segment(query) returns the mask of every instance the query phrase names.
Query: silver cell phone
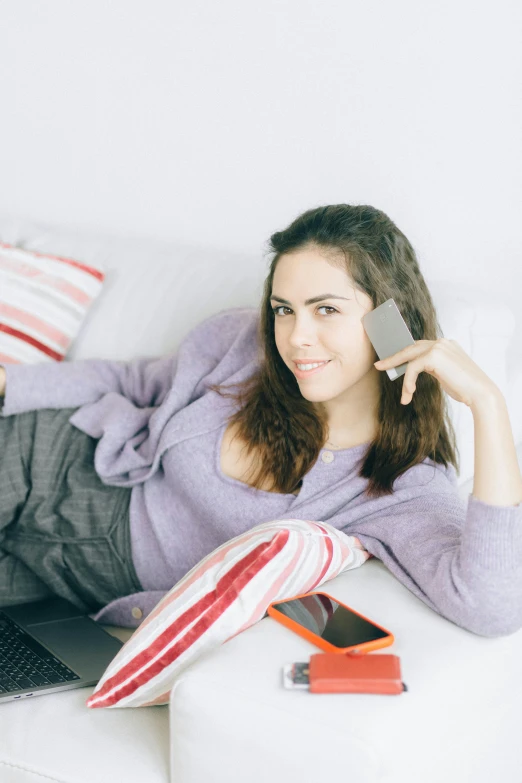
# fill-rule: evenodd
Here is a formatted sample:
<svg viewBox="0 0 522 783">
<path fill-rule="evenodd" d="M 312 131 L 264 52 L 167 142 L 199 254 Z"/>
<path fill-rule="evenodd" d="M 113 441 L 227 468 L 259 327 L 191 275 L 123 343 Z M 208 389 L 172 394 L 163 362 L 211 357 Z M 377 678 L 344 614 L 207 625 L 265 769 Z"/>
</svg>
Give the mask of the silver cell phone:
<svg viewBox="0 0 522 783">
<path fill-rule="evenodd" d="M 394 300 L 392 297 L 362 317 L 362 323 L 367 335 L 377 354 L 379 359 L 384 359 L 394 354 L 415 342 Z M 408 363 L 406 362 L 386 371 L 390 380 L 394 380 L 405 374 Z"/>
</svg>

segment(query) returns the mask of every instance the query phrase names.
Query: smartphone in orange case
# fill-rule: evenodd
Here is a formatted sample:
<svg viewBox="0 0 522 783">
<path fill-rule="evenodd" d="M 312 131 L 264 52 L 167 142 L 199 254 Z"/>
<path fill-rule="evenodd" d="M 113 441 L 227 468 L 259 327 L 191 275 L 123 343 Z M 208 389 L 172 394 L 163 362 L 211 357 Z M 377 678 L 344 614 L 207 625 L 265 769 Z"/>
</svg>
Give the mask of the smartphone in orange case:
<svg viewBox="0 0 522 783">
<path fill-rule="evenodd" d="M 402 681 L 399 656 L 387 654 L 353 655 L 341 655 L 329 653 L 319 653 L 311 655 L 309 663 L 300 662 L 285 665 L 283 669 L 283 683 L 286 688 L 304 688 L 313 693 L 354 693 L 399 694 L 408 689 Z"/>
<path fill-rule="evenodd" d="M 353 655 L 364 654 L 393 644 L 394 638 L 391 632 L 324 592 L 317 591 L 297 595 L 292 598 L 270 604 L 267 610 L 268 615 L 303 637 L 326 652 Z"/>
</svg>

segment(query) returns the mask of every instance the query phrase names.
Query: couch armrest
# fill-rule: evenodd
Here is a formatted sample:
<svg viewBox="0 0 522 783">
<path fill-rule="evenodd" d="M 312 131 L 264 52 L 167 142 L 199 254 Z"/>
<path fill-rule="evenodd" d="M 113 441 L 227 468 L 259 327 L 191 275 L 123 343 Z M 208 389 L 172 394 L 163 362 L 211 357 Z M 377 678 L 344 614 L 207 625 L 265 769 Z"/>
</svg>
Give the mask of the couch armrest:
<svg viewBox="0 0 522 783">
<path fill-rule="evenodd" d="M 460 628 L 431 610 L 396 580 L 381 562 L 373 558 L 357 569 L 344 572 L 324 585 L 325 591 L 394 632 L 394 645 L 370 654 L 392 653 L 400 657 L 402 678 L 409 690 L 399 695 L 361 694 L 316 694 L 283 688 L 282 668 L 285 663 L 308 660 L 319 649 L 268 616 L 197 661 L 182 673 L 171 690 L 170 706 L 171 780 L 176 783 L 211 780 L 215 783 L 239 783 L 247 777 L 251 783 L 264 783 L 268 780 L 309 781 L 327 779 L 356 780 L 363 783 L 438 783 L 446 779 L 488 783 L 501 763 L 504 780 L 516 780 L 520 766 L 520 752 L 517 744 L 519 705 L 516 695 L 522 686 L 522 632 L 490 640 Z"/>
</svg>

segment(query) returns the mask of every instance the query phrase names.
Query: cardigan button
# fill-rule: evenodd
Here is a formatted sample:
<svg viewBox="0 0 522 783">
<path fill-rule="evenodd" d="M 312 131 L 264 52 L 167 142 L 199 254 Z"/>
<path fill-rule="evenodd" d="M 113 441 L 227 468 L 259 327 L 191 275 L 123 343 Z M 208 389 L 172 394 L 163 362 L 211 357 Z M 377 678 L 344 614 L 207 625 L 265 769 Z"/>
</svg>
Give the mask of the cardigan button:
<svg viewBox="0 0 522 783">
<path fill-rule="evenodd" d="M 327 450 L 324 450 L 322 454 L 322 461 L 325 463 L 331 463 L 334 459 L 334 455 L 331 451 Z"/>
<path fill-rule="evenodd" d="M 140 619 L 143 615 L 143 614 L 142 610 L 138 607 L 133 607 L 131 611 L 132 616 L 137 619 Z"/>
</svg>

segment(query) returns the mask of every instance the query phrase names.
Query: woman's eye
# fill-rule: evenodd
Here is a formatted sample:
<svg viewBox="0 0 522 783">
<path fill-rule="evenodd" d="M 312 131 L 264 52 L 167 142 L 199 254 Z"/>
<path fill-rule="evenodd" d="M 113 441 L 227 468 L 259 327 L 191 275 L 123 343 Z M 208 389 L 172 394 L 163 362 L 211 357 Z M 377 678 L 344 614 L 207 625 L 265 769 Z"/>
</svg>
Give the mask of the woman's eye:
<svg viewBox="0 0 522 783">
<path fill-rule="evenodd" d="M 338 312 L 336 309 L 330 306 L 320 306 L 321 307 L 317 308 L 319 310 L 324 309 L 329 310 L 332 312 L 325 314 L 328 316 Z M 285 306 L 277 306 L 279 307 L 271 308 L 275 316 L 279 315 L 278 311 L 282 309 L 286 310 L 290 310 L 291 309 Z"/>
</svg>

